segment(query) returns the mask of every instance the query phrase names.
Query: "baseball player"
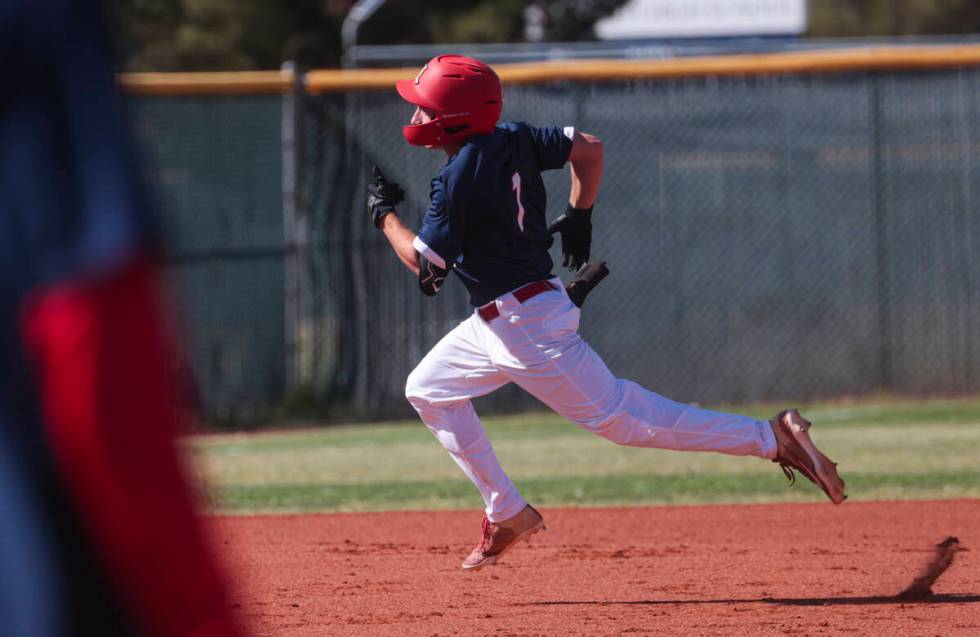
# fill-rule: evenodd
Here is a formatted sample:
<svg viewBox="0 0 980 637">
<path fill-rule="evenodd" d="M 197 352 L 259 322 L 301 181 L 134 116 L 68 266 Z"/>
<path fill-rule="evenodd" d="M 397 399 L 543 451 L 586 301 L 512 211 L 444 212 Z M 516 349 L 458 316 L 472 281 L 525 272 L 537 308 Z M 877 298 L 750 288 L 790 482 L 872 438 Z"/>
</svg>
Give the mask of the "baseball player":
<svg viewBox="0 0 980 637">
<path fill-rule="evenodd" d="M 594 433 L 620 445 L 758 456 L 778 463 L 792 482 L 796 469 L 815 483 L 838 505 L 847 497 L 835 464 L 815 447 L 808 434 L 810 424 L 796 410 L 785 410 L 769 421 L 710 411 L 671 401 L 630 381 L 617 378 L 578 333 L 580 311 L 553 270 L 549 252 L 553 232 L 561 233 L 563 265 L 575 271 L 589 260 L 593 206 L 603 175 L 603 146 L 597 137 L 569 126 L 540 128 L 524 123 L 497 123 L 502 109 L 502 86 L 496 73 L 480 60 L 447 54 L 429 61 L 413 79 L 396 82 L 398 94 L 417 109 L 403 132 L 408 144 L 444 151 L 449 159 L 431 183 L 431 201 L 417 236 L 403 224 L 394 207 L 405 197 L 401 188 L 377 171 L 366 200 L 374 225 L 384 233 L 399 259 L 416 274 L 422 293 L 434 296 L 452 270 L 466 286 L 474 312 L 441 340 L 408 376 L 405 395 L 426 425 L 479 490 L 485 503 L 482 540 L 461 565 L 468 570 L 493 564 L 518 543 L 545 528 L 541 514 L 523 499 L 501 466 L 470 401 L 513 381 L 558 413 Z M 546 195 L 541 172 L 562 167 L 570 163 L 571 186 L 567 211 L 549 226 L 546 220 Z M 575 281 L 588 287 L 593 281 Z"/>
</svg>

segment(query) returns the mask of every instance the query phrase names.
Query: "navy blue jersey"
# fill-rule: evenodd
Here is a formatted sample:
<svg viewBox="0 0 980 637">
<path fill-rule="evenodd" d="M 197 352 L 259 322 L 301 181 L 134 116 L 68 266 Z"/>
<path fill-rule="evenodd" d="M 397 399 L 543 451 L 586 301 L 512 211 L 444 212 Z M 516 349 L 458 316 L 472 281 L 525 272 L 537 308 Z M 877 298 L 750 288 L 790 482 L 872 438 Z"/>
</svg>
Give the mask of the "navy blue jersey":
<svg viewBox="0 0 980 637">
<path fill-rule="evenodd" d="M 34 360 L 28 356 L 24 335 L 25 310 L 39 291 L 101 274 L 152 245 L 153 224 L 140 202 L 134 167 L 119 119 L 108 34 L 103 25 L 101 3 L 72 0 L 0 0 L 0 55 L 8 75 L 0 96 L 0 452 L 4 478 L 0 482 L 0 565 L 11 586 L 0 586 L 0 607 L 10 634 L 103 635 L 133 634 L 101 557 L 97 557 L 89 533 L 82 529 L 81 513 L 57 467 L 45 429 Z M 27 573 L 18 571 L 27 560 Z M 11 524 L 22 532 L 10 532 Z"/>
<path fill-rule="evenodd" d="M 0 430 L 19 430 L 27 438 L 40 437 L 32 380 L 21 342 L 24 301 L 36 290 L 103 273 L 150 245 L 153 224 L 139 201 L 136 172 L 119 118 L 109 38 L 102 21 L 100 4 L 75 0 L 53 0 L 41 6 L 29 0 L 0 0 L 0 59 L 9 60 L 7 83 L 0 91 Z M 38 450 L 37 439 L 25 443 Z"/>
<path fill-rule="evenodd" d="M 471 137 L 440 171 L 431 184 L 431 202 L 414 245 L 417 250 L 438 266 L 455 271 L 469 290 L 471 304 L 478 306 L 527 283 L 551 277 L 553 262 L 548 252 L 553 238 L 547 231 L 545 187 L 541 175 L 542 171 L 560 168 L 567 162 L 572 146 L 573 129 L 556 127 L 537 128 L 524 123 L 503 123 L 493 133 Z"/>
</svg>

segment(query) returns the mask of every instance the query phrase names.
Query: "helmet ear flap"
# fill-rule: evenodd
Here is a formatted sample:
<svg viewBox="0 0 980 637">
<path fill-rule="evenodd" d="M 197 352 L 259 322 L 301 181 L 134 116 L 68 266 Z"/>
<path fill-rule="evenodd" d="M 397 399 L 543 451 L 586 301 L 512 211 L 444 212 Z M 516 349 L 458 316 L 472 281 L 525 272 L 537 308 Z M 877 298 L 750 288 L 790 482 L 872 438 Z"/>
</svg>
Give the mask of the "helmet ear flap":
<svg viewBox="0 0 980 637">
<path fill-rule="evenodd" d="M 410 145 L 430 147 L 442 143 L 442 131 L 439 125 L 438 119 L 422 124 L 402 126 L 403 136 Z"/>
</svg>

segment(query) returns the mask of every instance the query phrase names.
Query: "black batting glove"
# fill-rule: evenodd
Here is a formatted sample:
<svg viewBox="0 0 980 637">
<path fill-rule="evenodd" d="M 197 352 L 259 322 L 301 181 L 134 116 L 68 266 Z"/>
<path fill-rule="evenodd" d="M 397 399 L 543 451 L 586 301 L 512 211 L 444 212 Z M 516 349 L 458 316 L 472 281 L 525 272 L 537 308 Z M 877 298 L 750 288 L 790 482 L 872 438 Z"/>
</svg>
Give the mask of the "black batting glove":
<svg viewBox="0 0 980 637">
<path fill-rule="evenodd" d="M 590 254 L 592 230 L 591 215 L 593 207 L 585 209 L 574 208 L 569 204 L 564 214 L 560 216 L 548 226 L 548 233 L 560 232 L 562 242 L 562 267 L 575 271 L 588 261 Z"/>
<path fill-rule="evenodd" d="M 376 228 L 381 229 L 384 217 L 388 214 L 395 212 L 395 206 L 404 200 L 405 194 L 401 187 L 396 182 L 388 182 L 378 167 L 374 165 L 373 172 L 375 183 L 368 186 L 367 191 L 367 207 Z"/>
</svg>

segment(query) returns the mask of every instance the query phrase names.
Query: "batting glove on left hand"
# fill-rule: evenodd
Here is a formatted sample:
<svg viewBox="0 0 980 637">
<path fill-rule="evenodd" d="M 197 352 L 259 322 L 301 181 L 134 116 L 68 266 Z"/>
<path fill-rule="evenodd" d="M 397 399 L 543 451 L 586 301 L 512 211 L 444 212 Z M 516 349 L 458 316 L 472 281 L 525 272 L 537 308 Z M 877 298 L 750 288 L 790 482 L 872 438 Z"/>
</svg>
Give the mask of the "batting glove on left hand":
<svg viewBox="0 0 980 637">
<path fill-rule="evenodd" d="M 581 209 L 575 208 L 569 205 L 564 214 L 560 216 L 548 226 L 548 233 L 560 232 L 562 243 L 562 266 L 570 270 L 577 270 L 588 261 L 590 254 L 592 230 L 591 215 L 593 208 Z"/>
<path fill-rule="evenodd" d="M 367 207 L 376 228 L 381 229 L 384 217 L 388 214 L 395 212 L 395 206 L 404 200 L 405 194 L 401 187 L 395 182 L 388 182 L 378 167 L 374 165 L 373 172 L 375 183 L 367 187 Z"/>
</svg>

